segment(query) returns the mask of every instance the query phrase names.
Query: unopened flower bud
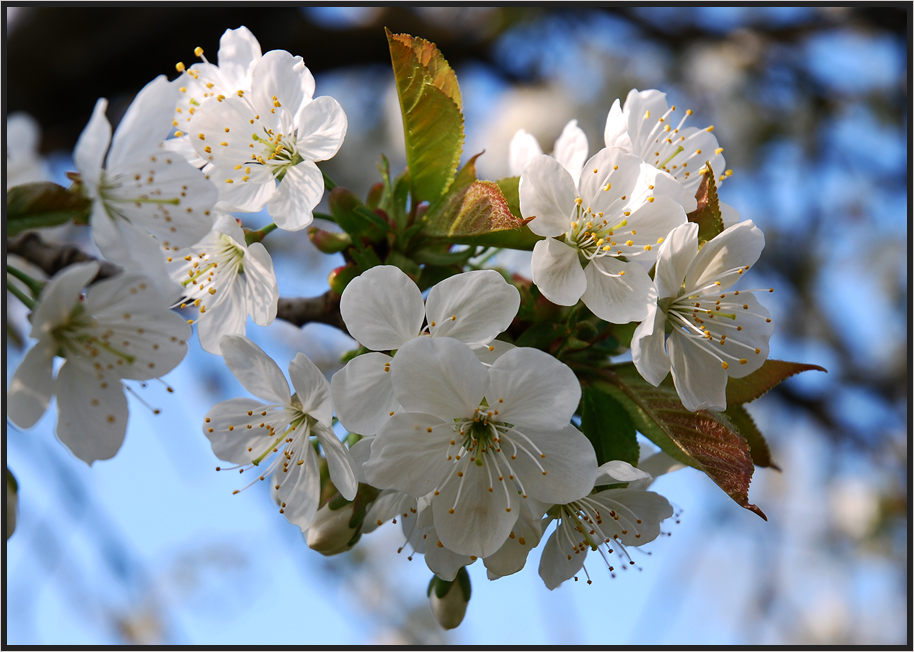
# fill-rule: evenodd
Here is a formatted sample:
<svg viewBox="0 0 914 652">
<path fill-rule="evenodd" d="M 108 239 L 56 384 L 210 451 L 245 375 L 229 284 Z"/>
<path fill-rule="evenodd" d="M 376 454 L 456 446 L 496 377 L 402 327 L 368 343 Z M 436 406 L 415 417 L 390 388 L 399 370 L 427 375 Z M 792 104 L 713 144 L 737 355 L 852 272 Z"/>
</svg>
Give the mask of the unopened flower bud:
<svg viewBox="0 0 914 652">
<path fill-rule="evenodd" d="M 311 227 L 308 232 L 309 238 L 316 248 L 323 253 L 327 254 L 331 254 L 340 252 L 352 245 L 351 237 L 345 233 L 332 232 L 323 230 L 316 227 Z"/>
<path fill-rule="evenodd" d="M 464 618 L 471 594 L 470 582 L 466 567 L 461 567 L 454 581 L 448 582 L 436 576 L 432 577 L 427 591 L 431 609 L 440 626 L 446 630 L 453 629 L 459 626 Z"/>
<path fill-rule="evenodd" d="M 307 532 L 306 538 L 307 544 L 310 548 L 327 556 L 335 555 L 351 549 L 355 543 L 358 527 L 349 527 L 354 515 L 354 503 L 348 503 L 338 509 L 331 509 L 329 502 L 318 510 Z"/>
<path fill-rule="evenodd" d="M 332 291 L 341 295 L 350 281 L 360 274 L 359 268 L 353 264 L 347 264 L 333 269 L 328 276 L 328 283 Z"/>
</svg>

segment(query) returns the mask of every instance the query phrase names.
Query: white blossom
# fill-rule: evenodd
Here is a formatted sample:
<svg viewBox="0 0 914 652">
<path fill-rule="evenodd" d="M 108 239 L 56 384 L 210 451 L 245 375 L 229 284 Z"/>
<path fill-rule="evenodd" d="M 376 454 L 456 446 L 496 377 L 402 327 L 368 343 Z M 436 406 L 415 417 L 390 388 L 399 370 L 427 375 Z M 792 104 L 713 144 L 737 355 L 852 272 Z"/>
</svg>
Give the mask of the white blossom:
<svg viewBox="0 0 914 652">
<path fill-rule="evenodd" d="M 248 314 L 260 326 L 269 326 L 275 320 L 279 294 L 271 256 L 261 243 L 246 244 L 243 232 L 234 217 L 215 210 L 216 222 L 212 231 L 198 243 L 184 250 L 185 256 L 171 256 L 167 258 L 172 279 L 184 288 L 182 308 L 192 304 L 200 309 L 196 325 L 201 345 L 207 352 L 219 354 L 221 337 L 228 335 L 245 335 Z"/>
<path fill-rule="evenodd" d="M 577 186 L 566 169 L 549 156 L 537 156 L 526 165 L 519 187 L 521 213 L 532 220 L 528 226 L 533 232 L 547 238 L 535 244 L 532 262 L 532 278 L 544 296 L 555 304 L 570 306 L 581 300 L 598 317 L 614 323 L 625 323 L 642 319 L 645 313 L 645 299 L 652 290 L 648 270 L 655 260 L 658 246 L 672 229 L 687 220 L 681 204 L 685 199 L 683 187 L 665 173 L 645 164 L 640 159 L 616 147 L 600 151 L 588 161 Z"/>
<path fill-rule="evenodd" d="M 542 351 L 528 348 L 512 348 L 487 368 L 465 344 L 450 338 L 417 338 L 406 343 L 398 352 L 392 373 L 394 394 L 404 411 L 393 414 L 372 442 L 370 458 L 363 468 L 369 482 L 380 489 L 394 488 L 418 498 L 430 494 L 435 528 L 443 546 L 458 554 L 485 557 L 499 550 L 519 518 L 519 504 L 529 497 L 548 504 L 564 503 L 586 493 L 592 486 L 597 464 L 591 443 L 569 422 L 580 400 L 580 385 L 569 368 Z"/>
<path fill-rule="evenodd" d="M 520 305 L 520 293 L 495 270 L 479 270 L 456 275 L 444 280 L 429 291 L 427 302 L 423 302 L 421 291 L 406 274 L 394 266 L 377 266 L 368 270 L 352 281 L 343 292 L 340 305 L 341 315 L 351 335 L 371 352 L 354 358 L 332 378 L 334 402 L 340 422 L 349 430 L 364 435 L 376 435 L 391 413 L 399 410 L 390 380 L 390 369 L 396 365 L 394 357 L 380 352 L 398 350 L 407 342 L 423 335 L 455 338 L 473 347 L 486 363 L 511 346 L 493 339 L 510 325 Z"/>
<path fill-rule="evenodd" d="M 167 298 L 155 290 L 148 278 L 135 274 L 124 274 L 92 284 L 83 300 L 81 291 L 98 274 L 98 262 L 71 265 L 60 272 L 45 286 L 32 316 L 31 337 L 39 341 L 25 356 L 11 381 L 7 395 L 10 420 L 19 427 L 28 428 L 34 425 L 46 410 L 53 395 L 57 396 L 58 419 L 57 436 L 76 456 L 88 463 L 113 457 L 120 448 L 126 432 L 128 408 L 121 379 L 148 380 L 167 374 L 183 359 L 190 330 L 185 321 L 169 310 Z M 53 379 L 54 356 L 65 357 L 65 361 Z"/>
<path fill-rule="evenodd" d="M 331 480 L 345 499 L 352 500 L 357 492 L 356 467 L 348 451 L 332 430 L 332 408 L 329 383 L 317 367 L 304 354 L 298 353 L 288 368 L 295 394 L 290 394 L 288 385 L 278 365 L 254 343 L 242 336 L 226 335 L 220 344 L 225 363 L 242 385 L 261 400 L 235 398 L 214 405 L 204 418 L 203 431 L 210 441 L 214 452 L 220 459 L 239 465 L 241 472 L 252 472 L 257 476 L 252 483 L 265 480 L 272 473 L 271 484 L 278 493 L 281 513 L 304 532 L 310 526 L 318 508 L 321 490 L 318 457 L 310 438 L 315 435 L 326 456 Z"/>
<path fill-rule="evenodd" d="M 22 112 L 17 112 L 7 116 L 6 143 L 6 156 L 7 160 L 6 177 L 6 188 L 22 184 L 50 180 L 50 174 L 47 165 L 39 154 L 40 128 L 32 116 Z"/>
<path fill-rule="evenodd" d="M 632 353 L 635 366 L 646 380 L 657 387 L 670 370 L 683 406 L 692 411 L 702 409 L 725 410 L 727 377 L 741 378 L 761 367 L 768 355 L 768 343 L 774 327 L 767 310 L 758 302 L 753 293 L 772 290 L 728 290 L 757 260 L 764 246 L 764 234 L 749 220 L 730 227 L 699 248 L 697 224 L 689 223 L 674 230 L 660 249 L 654 280 L 656 298 L 651 300 L 646 317 L 633 334 Z"/>
<path fill-rule="evenodd" d="M 577 126 L 577 120 L 571 120 L 565 126 L 555 143 L 551 156 L 557 160 L 571 174 L 576 185 L 579 181 L 583 167 L 588 155 L 588 143 L 585 133 Z M 533 135 L 522 129 L 516 132 L 509 146 L 509 176 L 520 176 L 523 172 L 525 166 L 533 157 L 544 154 L 541 147 Z"/>
</svg>

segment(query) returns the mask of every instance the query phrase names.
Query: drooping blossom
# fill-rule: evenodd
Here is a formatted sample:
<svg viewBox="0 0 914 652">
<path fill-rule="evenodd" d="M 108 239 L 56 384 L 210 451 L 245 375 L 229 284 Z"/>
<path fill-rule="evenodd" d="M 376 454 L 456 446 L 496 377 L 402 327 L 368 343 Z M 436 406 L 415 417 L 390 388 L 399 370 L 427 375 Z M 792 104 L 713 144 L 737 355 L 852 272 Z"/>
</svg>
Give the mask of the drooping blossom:
<svg viewBox="0 0 914 652">
<path fill-rule="evenodd" d="M 82 291 L 98 273 L 99 263 L 91 262 L 71 265 L 57 274 L 44 288 L 32 316 L 31 337 L 39 341 L 26 355 L 12 379 L 7 393 L 9 417 L 18 427 L 29 428 L 44 414 L 53 395 L 57 395 L 58 437 L 76 456 L 88 463 L 113 457 L 120 448 L 126 432 L 128 408 L 121 379 L 146 380 L 160 377 L 173 369 L 185 356 L 190 329 L 184 320 L 170 311 L 168 299 L 157 291 L 148 277 L 127 273 L 91 285 L 83 300 Z M 53 378 L 53 364 L 56 355 L 66 360 Z"/>
<path fill-rule="evenodd" d="M 314 80 L 301 58 L 280 49 L 267 53 L 257 61 L 251 72 L 251 91 L 207 98 L 195 112 L 191 126 L 190 140 L 197 153 L 207 164 L 205 170 L 219 189 L 219 199 L 225 210 L 258 211 L 268 204 L 269 213 L 279 228 L 291 231 L 299 230 L 311 224 L 313 209 L 321 199 L 324 189 L 323 177 L 315 162 L 332 158 L 340 148 L 348 127 L 346 116 L 336 99 L 328 97 L 313 98 Z"/>
<path fill-rule="evenodd" d="M 725 410 L 727 377 L 741 378 L 761 367 L 768 355 L 768 343 L 774 327 L 768 312 L 752 293 L 772 290 L 729 290 L 757 260 L 764 246 L 764 234 L 749 220 L 730 227 L 698 249 L 698 226 L 692 222 L 675 229 L 661 247 L 654 279 L 656 298 L 650 302 L 647 314 L 632 336 L 632 355 L 635 366 L 646 380 L 657 387 L 670 370 L 678 393 L 685 407 L 693 411 L 701 409 Z"/>
<path fill-rule="evenodd" d="M 196 324 L 201 345 L 207 352 L 219 354 L 221 338 L 226 335 L 245 335 L 248 314 L 260 326 L 269 326 L 276 316 L 279 293 L 271 256 L 261 243 L 246 244 L 243 231 L 233 217 L 217 210 L 214 229 L 198 243 L 184 250 L 185 256 L 169 256 L 167 260 L 172 278 L 184 288 L 181 308 L 191 305 L 200 308 Z"/>
<path fill-rule="evenodd" d="M 417 498 L 432 493 L 431 504 L 435 529 L 442 545 L 457 554 L 485 557 L 498 551 L 518 520 L 520 503 L 529 497 L 547 504 L 562 504 L 584 494 L 592 488 L 596 470 L 596 458 L 590 442 L 569 422 L 580 400 L 580 385 L 570 369 L 544 352 L 528 348 L 515 348 L 506 352 L 487 368 L 466 344 L 448 337 L 412 339 L 399 350 L 391 373 L 395 398 L 404 410 L 391 416 L 371 444 L 370 458 L 364 466 L 365 477 L 374 487 L 398 489 Z"/>
<path fill-rule="evenodd" d="M 94 241 L 106 258 L 126 269 L 147 274 L 164 291 L 175 291 L 166 272 L 162 246 L 180 256 L 182 249 L 197 242 L 211 230 L 213 222 L 211 211 L 216 200 L 216 187 L 178 153 L 164 149 L 161 144 L 170 131 L 171 117 L 177 92 L 161 75 L 142 89 L 126 112 L 112 138 L 110 124 L 105 116 L 107 100 L 98 99 L 89 123 L 80 136 L 74 151 L 74 162 L 80 174 L 83 186 L 93 202 L 91 222 Z"/>
<path fill-rule="evenodd" d="M 332 378 L 334 401 L 340 421 L 348 430 L 364 435 L 376 435 L 391 413 L 400 410 L 391 384 L 390 370 L 396 365 L 395 358 L 380 351 L 396 351 L 407 342 L 424 335 L 455 338 L 473 347 L 481 357 L 498 354 L 510 345 L 492 340 L 510 325 L 520 305 L 520 293 L 495 270 L 478 270 L 455 275 L 434 286 L 429 292 L 427 302 L 423 302 L 421 291 L 406 274 L 394 266 L 377 266 L 366 271 L 348 285 L 341 298 L 340 311 L 350 333 L 359 343 L 372 351 L 354 358 Z"/>
<path fill-rule="evenodd" d="M 647 271 L 656 258 L 657 248 L 671 230 L 687 220 L 681 204 L 684 200 L 684 188 L 670 176 L 618 148 L 609 148 L 600 151 L 588 161 L 577 186 L 567 170 L 551 157 L 539 156 L 529 161 L 520 180 L 520 209 L 524 217 L 534 218 L 528 225 L 533 232 L 546 238 L 535 245 L 532 262 L 532 278 L 545 297 L 560 305 L 575 305 L 579 299 L 598 317 L 614 323 L 625 323 L 642 319 L 645 313 L 645 298 L 652 290 Z"/>
<path fill-rule="evenodd" d="M 641 489 L 620 488 L 604 490 L 552 508 L 548 513 L 557 523 L 544 548 L 540 561 L 539 574 L 550 591 L 577 574 L 583 568 L 588 549 L 599 552 L 610 571 L 615 570 L 609 556 L 617 546 L 625 557 L 625 546 L 639 546 L 654 540 L 660 533 L 660 522 L 673 515 L 673 508 L 663 496 Z M 604 485 L 650 479 L 649 475 L 619 460 L 608 462 L 600 467 L 595 485 Z"/>
<path fill-rule="evenodd" d="M 278 365 L 254 343 L 242 336 L 228 335 L 221 340 L 221 351 L 226 364 L 245 389 L 260 399 L 236 398 L 221 402 L 211 408 L 204 419 L 203 432 L 210 440 L 215 456 L 240 466 L 240 471 L 255 474 L 254 482 L 266 480 L 268 476 L 281 501 L 280 511 L 291 522 L 306 531 L 317 512 L 320 496 L 320 477 L 318 455 L 310 439 L 315 436 L 326 457 L 331 480 L 344 498 L 352 501 L 357 491 L 356 467 L 348 451 L 332 430 L 332 408 L 329 383 L 317 367 L 304 354 L 298 353 L 289 365 L 289 373 L 295 393 L 291 394 L 287 383 Z"/>
<path fill-rule="evenodd" d="M 571 120 L 565 126 L 555 143 L 551 156 L 557 160 L 571 174 L 576 185 L 579 181 L 583 167 L 588 155 L 588 143 L 585 133 L 577 126 L 577 120 Z M 533 135 L 522 129 L 516 132 L 509 146 L 509 176 L 520 176 L 523 172 L 526 163 L 534 157 L 543 154 L 543 150 Z"/>
</svg>

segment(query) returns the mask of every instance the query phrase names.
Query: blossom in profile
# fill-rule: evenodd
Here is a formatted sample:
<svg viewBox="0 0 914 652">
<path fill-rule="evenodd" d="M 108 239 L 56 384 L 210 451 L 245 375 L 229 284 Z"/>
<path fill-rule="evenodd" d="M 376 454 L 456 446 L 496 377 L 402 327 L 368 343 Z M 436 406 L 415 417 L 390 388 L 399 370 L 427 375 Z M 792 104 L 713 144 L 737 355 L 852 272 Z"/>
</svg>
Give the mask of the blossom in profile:
<svg viewBox="0 0 914 652">
<path fill-rule="evenodd" d="M 495 270 L 478 270 L 455 275 L 432 287 L 425 303 L 418 287 L 403 271 L 393 266 L 376 266 L 363 273 L 347 286 L 341 298 L 340 311 L 350 333 L 358 342 L 372 351 L 352 359 L 332 380 L 334 401 L 340 421 L 348 430 L 364 435 L 376 435 L 391 413 L 399 410 L 391 382 L 390 370 L 396 365 L 395 357 L 381 352 L 399 350 L 405 343 L 421 336 L 455 338 L 469 345 L 487 361 L 511 346 L 493 339 L 508 327 L 520 306 L 520 293 Z"/>
<path fill-rule="evenodd" d="M 346 115 L 337 101 L 330 97 L 313 98 L 314 80 L 301 58 L 281 50 L 266 52 L 251 69 L 251 92 L 240 91 L 208 97 L 196 111 L 190 126 L 189 138 L 197 154 L 206 164 L 205 171 L 219 189 L 219 201 L 227 211 L 261 211 L 266 205 L 276 225 L 281 229 L 295 231 L 307 227 L 313 219 L 312 211 L 323 195 L 324 187 L 323 177 L 315 162 L 332 158 L 342 145 L 348 126 Z"/>
<path fill-rule="evenodd" d="M 583 167 L 588 155 L 588 143 L 585 133 L 578 127 L 577 120 L 571 120 L 565 126 L 555 143 L 551 156 L 557 160 L 571 174 L 576 185 L 579 181 Z M 509 146 L 509 176 L 520 176 L 523 172 L 525 165 L 534 157 L 544 153 L 535 137 L 531 134 L 522 129 L 516 132 Z"/>
<path fill-rule="evenodd" d="M 547 238 L 535 244 L 531 266 L 533 279 L 544 296 L 555 304 L 570 306 L 581 300 L 598 317 L 616 324 L 642 320 L 646 312 L 645 298 L 653 289 L 647 271 L 656 259 L 658 246 L 672 229 L 687 221 L 681 204 L 684 199 L 684 188 L 668 175 L 619 148 L 608 148 L 600 151 L 587 162 L 578 185 L 564 167 L 549 156 L 536 156 L 526 166 L 519 185 L 520 209 L 523 216 L 532 219 L 528 225 L 532 232 Z"/>
<path fill-rule="evenodd" d="M 199 310 L 196 326 L 201 345 L 207 352 L 219 354 L 221 338 L 226 335 L 245 335 L 248 315 L 260 326 L 269 326 L 276 317 L 279 294 L 271 256 L 261 243 L 246 244 L 243 231 L 233 216 L 215 210 L 216 220 L 213 230 L 198 243 L 184 250 L 185 256 L 169 256 L 167 260 L 172 279 L 185 289 L 180 307 L 196 306 Z"/>
<path fill-rule="evenodd" d="M 381 489 L 396 489 L 417 498 L 432 494 L 430 501 L 435 530 L 443 546 L 456 554 L 487 557 L 500 549 L 517 522 L 521 503 L 529 497 L 546 504 L 563 504 L 583 495 L 592 488 L 597 466 L 592 444 L 569 422 L 579 403 L 581 388 L 572 370 L 551 356 L 533 348 L 515 348 L 506 352 L 487 368 L 466 344 L 448 337 L 412 339 L 399 350 L 391 374 L 394 394 L 403 411 L 392 415 L 372 442 L 370 456 L 363 469 L 368 482 Z"/>
<path fill-rule="evenodd" d="M 290 362 L 289 373 L 295 393 L 291 393 L 280 368 L 262 349 L 245 337 L 229 334 L 221 340 L 221 351 L 226 364 L 244 388 L 260 399 L 236 398 L 218 403 L 205 416 L 203 429 L 217 458 L 239 465 L 234 468 L 255 474 L 254 482 L 264 481 L 272 474 L 270 481 L 280 500 L 280 511 L 292 523 L 307 531 L 318 510 L 321 487 L 318 454 L 310 439 L 315 437 L 326 457 L 331 481 L 345 499 L 352 500 L 358 490 L 357 469 L 348 451 L 332 430 L 332 408 L 329 383 L 319 369 L 301 352 Z"/>
<path fill-rule="evenodd" d="M 764 247 L 764 234 L 749 220 L 731 226 L 699 248 L 698 225 L 691 222 L 674 230 L 659 251 L 654 281 L 656 298 L 651 301 L 646 316 L 633 335 L 632 352 L 634 364 L 645 380 L 657 387 L 670 371 L 679 396 L 686 408 L 693 411 L 702 409 L 725 410 L 727 377 L 741 378 L 760 368 L 768 355 L 770 337 L 774 329 L 769 313 L 754 296 L 754 292 L 773 292 L 773 289 L 734 290 L 730 289 L 758 259 Z"/>
<path fill-rule="evenodd" d="M 548 589 L 553 590 L 563 582 L 575 576 L 584 566 L 588 550 L 598 551 L 610 571 L 614 570 L 610 556 L 618 547 L 620 556 L 626 557 L 625 546 L 640 546 L 656 539 L 660 532 L 660 522 L 673 515 L 673 509 L 667 499 L 656 493 L 636 488 L 616 488 L 596 492 L 563 505 L 557 505 L 549 510 L 550 520 L 556 520 L 556 526 L 544 547 L 540 562 L 539 573 Z M 601 465 L 594 485 L 605 485 L 650 480 L 649 475 L 625 462 L 614 460 Z M 629 557 L 628 563 L 635 564 Z"/>
<path fill-rule="evenodd" d="M 158 292 L 146 276 L 126 273 L 95 283 L 82 298 L 82 291 L 98 273 L 99 263 L 91 262 L 72 265 L 59 272 L 44 288 L 32 316 L 31 337 L 38 340 L 20 364 L 10 383 L 7 395 L 8 415 L 12 422 L 23 429 L 33 426 L 47 409 L 52 396 L 57 395 L 58 437 L 76 456 L 88 463 L 113 457 L 119 449 L 125 436 L 128 417 L 128 406 L 122 379 L 142 381 L 160 377 L 178 365 L 186 353 L 190 328 L 182 318 L 170 311 L 168 299 Z M 53 364 L 58 355 L 66 360 L 53 378 Z"/>
<path fill-rule="evenodd" d="M 99 99 L 88 124 L 80 136 L 74 151 L 74 159 L 83 187 L 93 201 L 91 221 L 94 241 L 105 257 L 128 270 L 146 274 L 164 291 L 177 291 L 172 285 L 166 271 L 163 248 L 180 255 L 183 248 L 196 243 L 211 230 L 213 223 L 212 209 L 218 192 L 211 182 L 179 153 L 164 149 L 162 145 L 170 130 L 171 116 L 177 90 L 171 87 L 163 75 L 143 87 L 128 109 L 112 138 L 111 126 L 105 115 L 107 100 Z"/>
</svg>

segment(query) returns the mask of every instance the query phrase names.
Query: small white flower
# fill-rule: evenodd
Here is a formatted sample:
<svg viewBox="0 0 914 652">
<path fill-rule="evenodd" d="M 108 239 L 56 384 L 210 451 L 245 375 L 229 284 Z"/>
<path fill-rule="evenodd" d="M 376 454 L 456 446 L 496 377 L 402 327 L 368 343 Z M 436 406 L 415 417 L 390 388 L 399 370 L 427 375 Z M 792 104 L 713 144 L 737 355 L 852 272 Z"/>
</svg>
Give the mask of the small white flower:
<svg viewBox="0 0 914 652">
<path fill-rule="evenodd" d="M 39 154 L 40 128 L 37 122 L 27 113 L 18 112 L 8 115 L 7 120 L 6 140 L 7 158 L 7 169 L 6 184 L 7 188 L 22 184 L 47 180 L 52 178 L 46 164 Z"/>
<path fill-rule="evenodd" d="M 418 498 L 430 493 L 435 527 L 443 546 L 457 554 L 485 557 L 496 552 L 510 535 L 520 513 L 519 504 L 529 497 L 548 504 L 561 504 L 584 494 L 593 486 L 597 462 L 590 442 L 569 422 L 580 400 L 580 385 L 570 369 L 547 354 L 531 348 L 512 348 L 487 368 L 464 343 L 445 337 L 411 339 L 398 352 L 392 373 L 394 394 L 404 411 L 392 415 L 371 444 L 370 458 L 363 468 L 367 479 L 375 487 L 398 489 Z"/>
<path fill-rule="evenodd" d="M 181 307 L 191 304 L 199 308 L 199 316 L 196 322 L 201 345 L 208 352 L 218 354 L 220 350 L 220 339 L 226 335 L 245 335 L 248 314 L 260 326 L 269 326 L 275 319 L 279 294 L 271 256 L 261 243 L 246 244 L 243 231 L 233 217 L 215 210 L 216 223 L 212 231 L 200 242 L 184 250 L 185 256 L 170 256 L 167 260 L 170 264 L 172 279 L 184 288 L 184 297 Z"/>
<path fill-rule="evenodd" d="M 673 515 L 673 509 L 667 500 L 658 494 L 640 489 L 629 488 L 604 490 L 563 505 L 557 505 L 548 512 L 556 521 L 556 527 L 542 551 L 539 573 L 548 589 L 553 590 L 566 580 L 571 578 L 583 568 L 588 549 L 599 551 L 610 571 L 614 570 L 608 555 L 614 552 L 613 546 L 619 547 L 620 554 L 627 557 L 626 546 L 639 546 L 654 540 L 660 533 L 660 522 Z M 610 461 L 600 467 L 595 485 L 601 485 L 637 481 L 651 476 L 623 461 Z M 629 564 L 635 563 L 628 557 Z"/>
<path fill-rule="evenodd" d="M 347 117 L 337 101 L 329 97 L 313 98 L 314 80 L 301 58 L 280 49 L 266 53 L 255 65 L 252 71 L 251 92 L 208 98 L 195 113 L 189 137 L 198 155 L 207 162 L 206 172 L 219 188 L 219 200 L 227 210 L 259 211 L 269 202 L 269 211 L 278 227 L 290 231 L 299 230 L 311 224 L 313 209 L 321 199 L 324 189 L 323 177 L 315 162 L 332 158 L 340 148 L 347 130 Z"/>
<path fill-rule="evenodd" d="M 652 290 L 648 270 L 656 258 L 658 246 L 672 229 L 687 220 L 681 204 L 684 188 L 665 173 L 645 164 L 640 159 L 616 147 L 600 151 L 588 161 L 577 186 L 566 169 L 549 156 L 534 157 L 526 166 L 519 185 L 521 214 L 532 219 L 528 226 L 533 232 L 546 238 L 535 245 L 532 262 L 533 280 L 546 298 L 560 305 L 572 306 L 580 299 L 598 317 L 614 323 L 625 323 L 642 319 L 646 311 L 644 299 Z"/>
<path fill-rule="evenodd" d="M 633 335 L 632 354 L 635 366 L 647 381 L 657 387 L 671 370 L 677 391 L 685 407 L 693 411 L 702 409 L 725 410 L 727 377 L 741 378 L 761 367 L 768 355 L 768 343 L 774 328 L 768 312 L 754 296 L 754 292 L 774 290 L 728 290 L 757 260 L 764 246 L 764 235 L 750 220 L 731 226 L 698 249 L 698 226 L 692 223 L 681 226 L 672 232 L 660 250 L 655 275 L 656 300 L 652 300 L 646 316 Z"/>
<path fill-rule="evenodd" d="M 577 120 L 571 120 L 566 125 L 555 143 L 552 155 L 573 177 L 575 184 L 579 181 L 583 167 L 588 155 L 588 143 L 585 133 L 577 126 Z M 533 135 L 522 129 L 516 132 L 509 146 L 509 166 L 510 176 L 520 176 L 523 172 L 525 165 L 534 157 L 544 153 Z"/>
<path fill-rule="evenodd" d="M 669 173 L 683 185 L 693 199 L 684 205 L 686 211 L 694 210 L 696 194 L 706 162 L 710 162 L 720 182 L 730 174 L 724 171 L 725 161 L 716 138 L 712 133 L 713 127 L 701 128 L 684 126 L 693 111 L 685 110 L 678 119 L 677 108 L 667 105 L 666 94 L 656 90 L 638 91 L 634 89 L 628 93 L 624 107 L 620 107 L 619 99 L 615 100 L 608 115 L 604 133 L 605 147 L 620 147 L 639 156 L 646 162 Z"/>
<path fill-rule="evenodd" d="M 10 383 L 8 394 L 9 417 L 18 427 L 28 428 L 34 425 L 46 410 L 53 395 L 57 395 L 58 417 L 57 436 L 76 456 L 89 463 L 114 456 L 122 444 L 126 431 L 128 408 L 121 379 L 147 380 L 167 374 L 183 359 L 190 330 L 187 323 L 168 309 L 168 300 L 153 288 L 148 278 L 134 274 L 124 274 L 96 283 L 89 288 L 85 300 L 81 300 L 81 291 L 97 275 L 99 264 L 93 262 L 68 266 L 47 284 L 33 313 L 31 336 L 39 341 L 26 355 Z M 53 380 L 53 362 L 58 354 L 66 360 Z"/>
<path fill-rule="evenodd" d="M 405 273 L 393 266 L 377 266 L 366 271 L 348 285 L 341 298 L 340 311 L 350 333 L 360 343 L 373 352 L 356 357 L 332 378 L 334 401 L 340 421 L 348 430 L 364 435 L 375 435 L 393 412 L 399 411 L 390 380 L 390 370 L 395 364 L 393 356 L 379 352 L 399 349 L 408 341 L 426 334 L 432 337 L 445 336 L 460 340 L 474 348 L 485 363 L 511 345 L 491 341 L 509 326 L 520 305 L 519 292 L 494 270 L 479 270 L 456 275 L 431 288 L 426 304 L 417 286 Z M 427 323 L 427 334 L 423 329 Z"/>
<path fill-rule="evenodd" d="M 174 289 L 166 272 L 161 246 L 176 252 L 197 242 L 211 230 L 213 222 L 211 210 L 216 200 L 216 187 L 178 153 L 161 148 L 162 142 L 168 134 L 177 90 L 171 87 L 164 76 L 160 76 L 143 88 L 126 112 L 112 138 L 110 124 L 105 116 L 107 100 L 99 98 L 89 123 L 80 136 L 74 151 L 74 161 L 86 190 L 93 201 L 92 228 L 94 241 L 106 258 L 128 270 L 137 270 L 150 276 L 164 292 Z"/>
<path fill-rule="evenodd" d="M 278 365 L 255 344 L 242 336 L 228 335 L 222 339 L 221 350 L 227 366 L 246 389 L 267 403 L 251 399 L 237 398 L 216 404 L 206 415 L 202 428 L 218 458 L 241 466 L 241 471 L 252 471 L 258 476 L 252 483 L 264 480 L 273 472 L 271 482 L 281 501 L 281 513 L 304 532 L 310 526 L 318 508 L 321 488 L 318 455 L 310 440 L 315 435 L 326 456 L 331 480 L 344 498 L 352 501 L 357 491 L 356 467 L 348 451 L 332 430 L 332 408 L 329 383 L 317 367 L 303 354 L 299 353 L 289 365 L 289 374 L 296 394 L 290 394 L 288 385 Z M 261 471 L 260 464 L 273 456 Z"/>
</svg>

